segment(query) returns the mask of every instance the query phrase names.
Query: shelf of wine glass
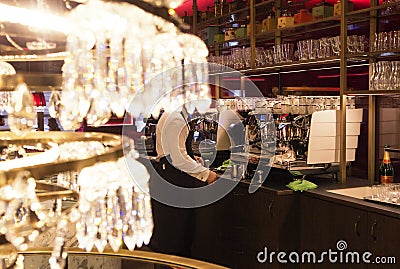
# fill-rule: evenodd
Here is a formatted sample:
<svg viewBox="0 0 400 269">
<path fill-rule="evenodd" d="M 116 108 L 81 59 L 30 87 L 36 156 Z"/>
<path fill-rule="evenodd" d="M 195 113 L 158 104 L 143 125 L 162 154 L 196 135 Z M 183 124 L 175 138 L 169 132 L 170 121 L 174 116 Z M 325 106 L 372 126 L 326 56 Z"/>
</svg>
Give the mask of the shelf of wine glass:
<svg viewBox="0 0 400 269">
<path fill-rule="evenodd" d="M 244 69 L 235 70 L 223 72 L 213 71 L 210 72 L 211 75 L 219 75 L 232 73 L 239 72 L 243 74 L 248 76 L 255 75 L 261 75 L 264 73 L 266 74 L 274 72 L 279 72 L 284 73 L 285 71 L 289 72 L 312 71 L 317 71 L 327 69 L 336 68 L 340 68 L 340 58 L 335 56 L 336 57 L 332 57 L 320 59 L 307 60 L 301 61 L 287 62 L 273 65 L 269 65 L 260 67 Z M 368 64 L 368 62 L 364 60 L 358 60 L 350 61 L 349 59 L 347 68 L 363 66 Z"/>
<path fill-rule="evenodd" d="M 344 91 L 345 96 L 346 95 L 351 95 L 355 96 L 366 95 L 399 95 L 400 93 L 400 87 L 399 89 L 389 90 L 362 90 Z"/>
<path fill-rule="evenodd" d="M 363 13 L 368 13 L 372 11 L 382 10 L 382 9 L 395 7 L 400 6 L 400 1 L 388 4 L 384 4 L 373 7 L 366 8 L 354 11 L 349 12 L 345 15 L 351 21 L 355 16 L 360 15 L 366 19 L 369 19 L 369 17 L 365 17 Z M 217 17 L 202 22 L 197 25 L 200 29 L 201 27 L 214 26 L 219 26 L 223 24 L 212 24 L 213 22 L 217 22 L 221 19 L 225 18 L 233 14 L 241 13 L 249 10 L 251 8 L 248 6 L 241 9 L 235 10 Z M 296 25 L 294 27 L 300 27 L 328 21 L 340 21 L 340 15 L 338 16 L 334 16 L 320 20 L 310 22 Z M 269 0 L 261 3 L 255 4 L 255 8 L 256 8 L 277 2 L 274 0 Z M 397 14 L 400 12 L 395 11 L 391 14 L 381 15 L 378 16 L 381 17 L 392 16 Z"/>
<path fill-rule="evenodd" d="M 323 31 L 340 27 L 340 22 L 341 16 L 337 15 L 319 20 L 298 24 L 289 27 L 279 28 L 271 31 L 258 33 L 255 36 L 256 42 L 262 42 L 268 40 L 274 40 L 278 36 L 284 38 L 294 37 L 305 34 L 309 35 L 314 32 Z M 363 16 L 363 13 L 370 11 L 377 10 L 388 7 L 399 5 L 400 1 L 393 4 L 363 9 L 348 13 L 348 24 L 356 24 L 369 21 L 371 17 L 367 16 Z M 210 47 L 210 51 L 221 50 L 227 50 L 235 46 L 226 46 L 226 44 L 234 42 L 240 43 L 237 46 L 245 46 L 250 44 L 250 37 L 243 37 L 245 38 L 236 39 L 217 43 L 212 47 Z M 381 18 L 386 17 L 393 16 L 393 19 L 400 20 L 400 10 L 391 14 L 385 15 L 380 15 Z M 357 16 L 354 15 L 361 15 Z"/>
<path fill-rule="evenodd" d="M 369 13 L 369 12 L 383 9 L 388 8 L 400 6 L 400 1 L 397 2 L 361 9 L 353 11 L 347 12 L 346 17 L 351 20 L 359 16 L 365 19 L 364 13 Z M 241 13 L 250 9 L 250 7 L 246 7 L 241 9 L 235 10 L 217 17 L 207 20 L 198 24 L 197 26 L 200 27 L 215 26 L 219 25 L 212 25 L 213 22 L 217 22 L 221 19 L 227 18 L 229 16 L 233 14 Z M 305 26 L 328 21 L 336 21 L 340 20 L 340 15 L 334 16 L 319 20 L 305 23 L 296 25 L 293 27 L 298 27 Z M 275 2 L 275 0 L 270 0 L 254 5 L 255 8 L 267 5 Z M 400 12 L 394 11 L 391 14 L 379 15 L 381 17 L 390 16 L 398 14 Z"/>
<path fill-rule="evenodd" d="M 258 33 L 255 36 L 256 42 L 264 42 L 268 40 L 274 40 L 278 36 L 282 38 L 286 38 L 295 37 L 301 35 L 307 34 L 308 36 L 314 32 L 325 31 L 334 28 L 340 28 L 340 16 L 335 16 L 320 20 L 299 24 L 289 27 L 279 28 L 271 31 Z M 244 37 L 242 38 L 234 39 L 222 42 L 216 43 L 212 46 L 208 47 L 211 52 L 219 50 L 228 50 L 235 47 L 242 46 L 246 46 L 250 45 L 250 37 Z M 360 19 L 351 23 L 357 23 L 362 22 L 368 19 Z M 234 46 L 228 46 L 234 42 L 238 42 L 238 44 Z"/>
<path fill-rule="evenodd" d="M 331 28 L 340 27 L 340 16 L 335 16 L 316 21 L 299 24 L 289 27 L 279 28 L 271 31 L 258 33 L 255 36 L 257 42 L 262 41 L 275 39 L 278 34 L 282 37 L 287 37 L 300 34 L 326 30 Z M 214 45 L 220 47 L 229 42 L 242 42 L 247 41 L 246 44 L 250 44 L 250 36 L 247 37 L 221 42 Z M 228 47 L 224 49 L 229 49 Z M 315 26 L 319 25 L 319 27 Z M 215 49 L 216 48 L 210 48 Z"/>
</svg>

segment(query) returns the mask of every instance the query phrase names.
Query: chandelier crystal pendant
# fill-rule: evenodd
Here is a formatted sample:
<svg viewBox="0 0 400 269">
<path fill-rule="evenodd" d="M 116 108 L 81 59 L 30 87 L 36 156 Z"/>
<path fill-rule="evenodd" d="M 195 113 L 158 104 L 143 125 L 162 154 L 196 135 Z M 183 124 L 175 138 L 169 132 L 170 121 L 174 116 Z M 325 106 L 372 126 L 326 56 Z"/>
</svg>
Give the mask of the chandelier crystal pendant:
<svg viewBox="0 0 400 269">
<path fill-rule="evenodd" d="M 177 102 L 181 107 L 186 101 L 193 101 L 197 98 L 209 96 L 207 59 L 208 51 L 206 46 L 201 39 L 196 36 L 184 33 L 173 23 L 151 13 L 147 12 L 135 5 L 126 3 L 105 2 L 98 0 L 91 0 L 86 4 L 80 5 L 68 14 L 68 20 L 72 25 L 67 40 L 67 50 L 69 54 L 63 67 L 63 90 L 61 100 L 62 108 L 59 115 L 60 121 L 64 129 L 76 129 L 85 117 L 88 124 L 98 126 L 107 122 L 113 112 L 121 118 L 128 108 L 135 118 L 141 114 L 148 113 L 147 109 L 154 106 L 161 97 L 165 99 L 162 103 L 165 110 L 176 107 Z M 156 5 L 175 6 L 179 3 L 173 1 L 152 3 Z M 170 8 L 169 13 L 175 12 Z"/>
</svg>

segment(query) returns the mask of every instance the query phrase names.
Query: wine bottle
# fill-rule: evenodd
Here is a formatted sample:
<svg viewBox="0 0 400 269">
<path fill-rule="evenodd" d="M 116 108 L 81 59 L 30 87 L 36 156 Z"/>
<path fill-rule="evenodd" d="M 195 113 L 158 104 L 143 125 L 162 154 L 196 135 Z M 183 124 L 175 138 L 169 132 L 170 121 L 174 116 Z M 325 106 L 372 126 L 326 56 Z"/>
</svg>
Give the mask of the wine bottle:
<svg viewBox="0 0 400 269">
<path fill-rule="evenodd" d="M 391 183 L 393 182 L 394 170 L 392 163 L 391 163 L 389 151 L 386 150 L 390 148 L 390 146 L 386 145 L 384 147 L 384 157 L 379 169 L 380 179 L 381 184 Z"/>
</svg>

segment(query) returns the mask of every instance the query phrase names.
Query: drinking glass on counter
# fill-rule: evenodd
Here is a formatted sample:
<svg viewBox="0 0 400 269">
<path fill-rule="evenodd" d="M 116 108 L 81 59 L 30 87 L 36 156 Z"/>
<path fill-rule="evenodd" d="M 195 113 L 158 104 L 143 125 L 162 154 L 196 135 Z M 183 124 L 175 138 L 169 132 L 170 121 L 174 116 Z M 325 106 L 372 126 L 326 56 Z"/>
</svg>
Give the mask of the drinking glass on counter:
<svg viewBox="0 0 400 269">
<path fill-rule="evenodd" d="M 388 184 L 372 185 L 372 199 L 382 202 L 398 204 L 400 204 L 400 184 L 396 183 L 392 183 Z"/>
</svg>

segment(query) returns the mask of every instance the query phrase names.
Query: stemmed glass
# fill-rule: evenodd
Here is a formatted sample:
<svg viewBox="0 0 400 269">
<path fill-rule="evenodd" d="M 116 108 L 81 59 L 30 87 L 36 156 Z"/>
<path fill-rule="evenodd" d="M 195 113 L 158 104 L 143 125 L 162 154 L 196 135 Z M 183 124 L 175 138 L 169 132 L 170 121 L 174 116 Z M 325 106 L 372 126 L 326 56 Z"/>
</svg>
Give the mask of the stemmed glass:
<svg viewBox="0 0 400 269">
<path fill-rule="evenodd" d="M 356 40 L 356 52 L 359 53 L 365 52 L 365 36 L 363 35 L 359 36 L 358 36 Z"/>
<path fill-rule="evenodd" d="M 330 39 L 331 45 L 333 52 L 334 55 L 337 56 L 340 54 L 341 46 L 340 41 L 340 37 L 338 36 L 334 36 L 336 37 L 331 37 Z"/>
<path fill-rule="evenodd" d="M 354 53 L 358 52 L 357 50 L 358 36 L 356 35 L 352 35 L 347 37 L 347 43 L 348 53 Z"/>
<path fill-rule="evenodd" d="M 400 89 L 400 61 L 393 61 L 392 64 L 391 84 L 391 89 L 396 90 Z"/>
<path fill-rule="evenodd" d="M 378 63 L 373 63 L 372 66 L 372 73 L 370 77 L 370 90 L 377 90 L 377 79 L 379 72 L 379 67 Z"/>
</svg>

